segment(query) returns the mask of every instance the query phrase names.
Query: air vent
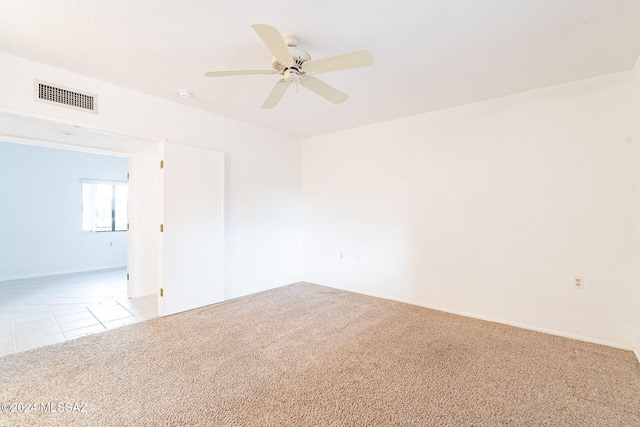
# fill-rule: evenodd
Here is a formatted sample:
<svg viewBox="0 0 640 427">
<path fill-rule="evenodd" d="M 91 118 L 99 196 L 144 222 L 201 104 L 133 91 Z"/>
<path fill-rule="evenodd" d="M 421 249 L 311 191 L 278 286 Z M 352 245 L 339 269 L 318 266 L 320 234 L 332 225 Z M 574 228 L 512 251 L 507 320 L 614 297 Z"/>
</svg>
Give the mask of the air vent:
<svg viewBox="0 0 640 427">
<path fill-rule="evenodd" d="M 97 96 L 93 94 L 78 91 L 73 89 L 67 88 L 36 80 L 34 90 L 34 99 L 49 103 L 53 103 L 71 108 L 88 112 L 97 113 Z"/>
</svg>

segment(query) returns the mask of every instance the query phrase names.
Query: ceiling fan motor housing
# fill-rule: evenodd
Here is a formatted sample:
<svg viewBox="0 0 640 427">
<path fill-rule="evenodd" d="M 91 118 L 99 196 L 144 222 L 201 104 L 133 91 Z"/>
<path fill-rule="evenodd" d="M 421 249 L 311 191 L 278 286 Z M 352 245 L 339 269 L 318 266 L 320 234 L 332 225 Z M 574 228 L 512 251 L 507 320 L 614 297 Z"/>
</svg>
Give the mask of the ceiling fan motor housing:
<svg viewBox="0 0 640 427">
<path fill-rule="evenodd" d="M 307 61 L 311 60 L 311 56 L 305 50 L 301 49 L 294 45 L 289 44 L 288 49 L 294 61 L 293 63 L 283 63 L 279 61 L 274 57 L 272 59 L 272 67 L 281 74 L 285 75 L 284 72 L 290 69 L 294 69 L 300 74 L 304 74 L 304 71 L 302 69 L 302 64 Z M 295 37 L 295 35 L 288 35 L 283 37 L 284 40 L 287 41 L 287 36 Z M 299 41 L 299 39 L 295 38 Z"/>
</svg>

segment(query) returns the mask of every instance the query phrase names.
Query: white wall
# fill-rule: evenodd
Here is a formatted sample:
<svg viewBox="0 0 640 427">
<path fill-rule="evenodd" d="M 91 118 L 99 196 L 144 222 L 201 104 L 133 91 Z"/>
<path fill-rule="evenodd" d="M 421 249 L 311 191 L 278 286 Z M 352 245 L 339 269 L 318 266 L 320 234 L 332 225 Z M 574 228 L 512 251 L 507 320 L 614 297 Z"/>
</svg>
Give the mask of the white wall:
<svg viewBox="0 0 640 427">
<path fill-rule="evenodd" d="M 146 295 L 157 294 L 160 281 L 160 237 L 158 231 L 158 225 L 161 221 L 159 208 L 160 204 L 159 167 L 159 153 L 138 152 L 129 159 L 129 165 L 131 173 L 130 186 L 132 204 L 129 215 L 130 228 L 129 235 L 129 269 L 130 279 L 128 283 L 128 295 L 132 298 Z"/>
<path fill-rule="evenodd" d="M 603 343 L 630 348 L 634 343 L 638 255 L 634 232 L 636 226 L 638 191 L 635 181 L 637 142 L 632 141 L 631 99 L 633 74 L 625 72 L 401 119 L 305 140 L 303 146 L 304 277 L 307 281 Z M 583 275 L 587 286 L 581 291 L 572 288 L 572 275 Z"/>
<path fill-rule="evenodd" d="M 81 198 L 80 178 L 126 181 L 128 166 L 126 158 L 99 155 L 10 143 L 0 142 L 0 193 L 3 197 L 0 212 L 0 280 L 42 276 L 127 266 L 127 232 L 99 233 L 82 233 Z"/>
<path fill-rule="evenodd" d="M 634 78 L 633 93 L 633 121 L 635 125 L 634 132 L 634 144 L 640 144 L 640 57 L 636 62 L 633 73 Z M 640 362 L 640 277 L 636 277 L 635 313 L 636 317 L 635 322 L 636 327 L 634 349 L 636 356 Z M 640 156 L 635 159 L 636 179 L 636 184 L 640 189 Z M 640 218 L 636 228 L 636 242 L 640 245 Z M 637 200 L 636 211 L 640 212 L 640 200 Z M 635 260 L 640 267 L 640 255 Z"/>
<path fill-rule="evenodd" d="M 301 143 L 298 139 L 228 119 L 183 105 L 150 96 L 30 61 L 0 53 L 0 109 L 7 109 L 98 126 L 166 138 L 170 142 L 210 148 L 224 153 L 226 162 L 225 239 L 225 297 L 230 298 L 299 281 L 301 277 Z M 34 101 L 32 92 L 34 78 L 98 95 L 99 114 L 95 115 Z"/>
</svg>

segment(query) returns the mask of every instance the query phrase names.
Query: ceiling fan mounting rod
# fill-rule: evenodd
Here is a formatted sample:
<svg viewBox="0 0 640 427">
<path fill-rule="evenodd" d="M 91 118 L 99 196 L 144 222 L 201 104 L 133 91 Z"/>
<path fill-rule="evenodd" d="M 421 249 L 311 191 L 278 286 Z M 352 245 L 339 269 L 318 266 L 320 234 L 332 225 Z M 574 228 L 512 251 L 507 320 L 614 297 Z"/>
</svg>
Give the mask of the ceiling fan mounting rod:
<svg viewBox="0 0 640 427">
<path fill-rule="evenodd" d="M 300 39 L 297 35 L 290 33 L 289 34 L 285 34 L 281 37 L 287 46 L 288 47 L 295 47 L 299 45 L 301 40 Z"/>
</svg>

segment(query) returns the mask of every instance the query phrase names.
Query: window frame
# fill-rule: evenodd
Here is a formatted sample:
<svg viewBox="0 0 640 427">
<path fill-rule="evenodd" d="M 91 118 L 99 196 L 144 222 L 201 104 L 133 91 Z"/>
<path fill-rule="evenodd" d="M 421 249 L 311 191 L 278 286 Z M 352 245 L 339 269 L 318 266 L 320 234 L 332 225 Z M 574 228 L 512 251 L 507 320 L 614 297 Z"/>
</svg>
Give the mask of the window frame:
<svg viewBox="0 0 640 427">
<path fill-rule="evenodd" d="M 82 178 L 84 179 L 80 179 L 81 207 L 81 233 L 103 233 L 126 232 L 128 231 L 128 205 L 129 199 L 127 196 L 127 228 L 123 229 L 116 229 L 116 186 L 120 186 L 123 185 L 127 187 L 127 194 L 129 190 L 129 181 L 99 180 Z M 84 227 L 85 201 L 83 184 L 104 185 L 109 185 L 112 187 L 111 206 L 111 230 L 85 230 Z M 94 229 L 95 227 L 95 210 L 92 215 L 94 222 Z"/>
</svg>

